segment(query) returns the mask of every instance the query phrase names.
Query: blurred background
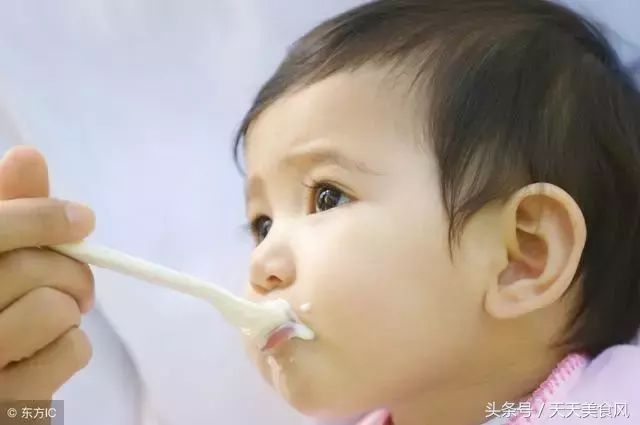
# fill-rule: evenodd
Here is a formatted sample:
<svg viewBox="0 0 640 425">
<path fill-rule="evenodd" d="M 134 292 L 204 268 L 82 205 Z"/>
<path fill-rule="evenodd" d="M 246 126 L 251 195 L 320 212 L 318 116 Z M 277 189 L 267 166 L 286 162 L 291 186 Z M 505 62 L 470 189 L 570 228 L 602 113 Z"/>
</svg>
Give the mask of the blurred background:
<svg viewBox="0 0 640 425">
<path fill-rule="evenodd" d="M 251 240 L 240 228 L 244 223 L 242 180 L 231 158 L 232 136 L 257 90 L 282 59 L 289 44 L 321 20 L 364 1 L 348 0 L 299 1 L 293 0 L 0 0 L 0 146 L 3 152 L 13 144 L 25 142 L 41 149 L 50 163 L 53 196 L 85 202 L 97 211 L 98 225 L 92 240 L 222 284 L 233 291 L 241 291 L 245 281 Z M 159 424 L 298 424 L 317 423 L 292 411 L 265 386 L 245 358 L 235 331 L 227 327 L 210 307 L 189 298 L 105 272 L 97 272 L 98 309 L 82 322 L 94 344 L 94 358 L 89 366 L 56 395 L 66 401 L 67 425 L 140 424 L 147 413 Z M 628 64 L 637 64 L 640 53 L 640 0 L 573 0 L 564 2 L 609 24 L 611 38 Z"/>
</svg>

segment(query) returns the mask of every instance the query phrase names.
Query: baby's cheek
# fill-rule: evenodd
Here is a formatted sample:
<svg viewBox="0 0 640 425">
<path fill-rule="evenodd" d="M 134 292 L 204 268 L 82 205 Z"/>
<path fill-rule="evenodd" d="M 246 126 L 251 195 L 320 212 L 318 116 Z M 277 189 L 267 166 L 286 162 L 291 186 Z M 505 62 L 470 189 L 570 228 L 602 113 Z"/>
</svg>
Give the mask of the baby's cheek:
<svg viewBox="0 0 640 425">
<path fill-rule="evenodd" d="M 300 280 L 311 306 L 309 323 L 323 340 L 329 343 L 350 361 L 369 362 L 368 366 L 379 367 L 403 352 L 398 347 L 417 344 L 419 339 L 427 340 L 437 317 L 449 298 L 453 275 L 446 244 L 436 236 L 441 229 L 437 226 L 419 232 L 418 218 L 404 216 L 398 217 L 390 214 L 368 211 L 356 220 L 338 224 L 336 219 L 331 227 L 315 234 L 314 245 L 300 257 Z M 441 238 L 446 242 L 446 231 Z"/>
<path fill-rule="evenodd" d="M 299 268 L 302 274 L 299 281 L 305 285 L 299 294 L 301 302 L 310 304 L 309 316 L 310 324 L 323 340 L 340 347 L 351 347 L 357 350 L 365 350 L 376 346 L 376 328 L 384 332 L 386 327 L 391 325 L 388 320 L 389 316 L 398 315 L 396 310 L 398 294 L 395 279 L 399 277 L 395 266 L 401 266 L 375 238 L 364 238 L 372 235 L 371 229 L 363 229 L 361 234 L 353 234 L 336 239 L 342 241 L 336 249 L 336 243 L 328 243 L 325 248 L 317 239 L 313 255 L 306 257 L 304 267 Z"/>
<path fill-rule="evenodd" d="M 346 282 L 341 287 L 335 286 L 323 288 L 314 294 L 314 307 L 317 319 L 319 330 L 327 340 L 340 344 L 352 344 L 362 340 L 364 331 L 376 327 L 378 322 L 384 314 L 381 301 L 374 292 L 364 292 L 353 282 Z"/>
</svg>

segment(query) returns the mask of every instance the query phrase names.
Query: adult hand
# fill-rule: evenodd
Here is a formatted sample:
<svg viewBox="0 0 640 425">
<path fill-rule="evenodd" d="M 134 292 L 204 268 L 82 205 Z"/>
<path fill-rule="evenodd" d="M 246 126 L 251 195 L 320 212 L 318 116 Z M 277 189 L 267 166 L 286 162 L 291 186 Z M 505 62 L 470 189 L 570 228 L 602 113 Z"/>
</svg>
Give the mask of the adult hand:
<svg viewBox="0 0 640 425">
<path fill-rule="evenodd" d="M 7 152 L 0 162 L 0 400 L 49 400 L 58 389 L 79 370 L 86 366 L 91 357 L 91 347 L 87 337 L 79 328 L 81 315 L 92 309 L 94 298 L 93 276 L 88 266 L 60 254 L 38 247 L 81 241 L 93 231 L 95 218 L 91 210 L 78 204 L 49 198 L 49 182 L 47 165 L 43 157 L 37 150 L 26 147 L 16 147 Z"/>
</svg>

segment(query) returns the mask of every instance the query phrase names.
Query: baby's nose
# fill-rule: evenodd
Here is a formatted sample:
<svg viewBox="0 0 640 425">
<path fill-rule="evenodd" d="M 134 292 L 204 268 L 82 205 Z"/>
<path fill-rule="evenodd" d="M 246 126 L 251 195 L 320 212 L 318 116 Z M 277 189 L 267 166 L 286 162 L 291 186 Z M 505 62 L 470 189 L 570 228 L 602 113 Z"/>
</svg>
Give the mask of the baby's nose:
<svg viewBox="0 0 640 425">
<path fill-rule="evenodd" d="M 291 285 L 295 280 L 296 271 L 292 255 L 285 249 L 275 249 L 273 250 L 264 250 L 260 252 L 256 252 L 252 258 L 250 274 L 251 285 L 255 291 L 261 294 L 265 294 L 275 290 L 281 290 Z"/>
</svg>

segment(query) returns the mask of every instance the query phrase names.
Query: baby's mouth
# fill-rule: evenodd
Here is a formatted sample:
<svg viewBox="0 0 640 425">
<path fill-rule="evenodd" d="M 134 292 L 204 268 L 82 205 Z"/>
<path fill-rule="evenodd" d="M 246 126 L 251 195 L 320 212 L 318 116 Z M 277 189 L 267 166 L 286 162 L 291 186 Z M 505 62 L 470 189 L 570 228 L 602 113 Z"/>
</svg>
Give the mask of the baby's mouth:
<svg viewBox="0 0 640 425">
<path fill-rule="evenodd" d="M 262 349 L 262 352 L 269 355 L 292 339 L 300 339 L 305 341 L 309 341 L 315 339 L 315 333 L 308 327 L 300 321 L 293 311 L 290 311 L 290 316 L 291 320 L 272 332 Z"/>
<path fill-rule="evenodd" d="M 287 324 L 274 331 L 270 336 L 262 350 L 265 354 L 271 354 L 279 347 L 294 337 L 294 328 L 295 324 Z"/>
</svg>

